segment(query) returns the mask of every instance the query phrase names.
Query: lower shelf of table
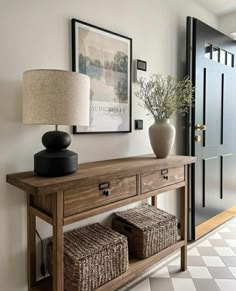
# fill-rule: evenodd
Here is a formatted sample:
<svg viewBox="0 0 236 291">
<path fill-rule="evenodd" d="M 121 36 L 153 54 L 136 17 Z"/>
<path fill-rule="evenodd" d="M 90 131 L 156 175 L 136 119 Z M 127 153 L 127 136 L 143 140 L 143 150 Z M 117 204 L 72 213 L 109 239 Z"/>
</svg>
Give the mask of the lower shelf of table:
<svg viewBox="0 0 236 291">
<path fill-rule="evenodd" d="M 134 279 L 150 267 L 156 263 L 176 250 L 184 246 L 186 241 L 180 240 L 175 243 L 171 245 L 171 246 L 152 256 L 146 259 L 134 259 L 130 260 L 129 267 L 127 271 L 118 277 L 110 281 L 104 285 L 97 289 L 97 291 L 103 291 L 107 290 L 108 291 L 115 290 L 124 285 L 128 282 Z M 51 291 L 53 290 L 51 277 L 49 277 L 45 279 L 38 282 L 37 283 L 31 290 L 34 291 Z"/>
</svg>

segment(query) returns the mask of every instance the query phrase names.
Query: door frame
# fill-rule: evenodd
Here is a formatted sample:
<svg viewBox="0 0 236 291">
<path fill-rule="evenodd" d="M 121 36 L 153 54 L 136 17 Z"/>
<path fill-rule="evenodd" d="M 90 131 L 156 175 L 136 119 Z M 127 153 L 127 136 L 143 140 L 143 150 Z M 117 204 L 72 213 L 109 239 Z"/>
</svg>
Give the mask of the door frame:
<svg viewBox="0 0 236 291">
<path fill-rule="evenodd" d="M 193 25 L 194 18 L 189 16 L 188 16 L 186 20 L 186 76 L 190 76 L 189 77 L 193 84 L 193 87 L 195 87 L 195 78 L 196 46 L 195 39 L 196 31 Z M 195 240 L 195 187 L 192 186 L 195 185 L 195 166 L 191 164 L 188 174 L 188 210 L 189 208 L 188 215 L 188 240 Z M 195 132 L 192 125 L 195 124 L 195 111 L 194 107 L 195 103 L 195 90 L 193 93 L 193 107 L 190 108 L 189 113 L 186 119 L 186 127 L 187 149 L 187 155 L 195 156 L 195 145 L 194 138 Z"/>
</svg>

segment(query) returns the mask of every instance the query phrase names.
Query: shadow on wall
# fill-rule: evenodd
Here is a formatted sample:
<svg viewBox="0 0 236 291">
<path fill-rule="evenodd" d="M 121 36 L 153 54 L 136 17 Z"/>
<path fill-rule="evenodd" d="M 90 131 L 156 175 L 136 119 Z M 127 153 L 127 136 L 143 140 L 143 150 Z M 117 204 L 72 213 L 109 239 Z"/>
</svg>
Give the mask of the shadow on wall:
<svg viewBox="0 0 236 291">
<path fill-rule="evenodd" d="M 1 236 L 0 251 L 1 262 L 0 269 L 0 290 L 8 291 L 23 290 L 26 288 L 27 276 L 26 265 L 27 267 L 26 248 L 27 242 L 26 227 L 27 223 L 26 212 L 26 197 L 23 192 L 6 183 L 6 175 L 10 173 L 27 171 L 33 168 L 33 154 L 42 148 L 40 141 L 41 135 L 39 127 L 29 126 L 22 125 L 22 80 L 0 80 L 0 134 L 1 138 L 0 171 L 0 222 L 1 220 L 0 229 Z M 14 274 L 14 280 L 12 280 L 12 274 Z"/>
<path fill-rule="evenodd" d="M 22 81 L 4 81 L 0 80 L 0 128 L 1 144 L 0 167 L 0 219 L 1 223 L 0 230 L 1 235 L 0 252 L 1 261 L 0 272 L 0 290 L 10 291 L 11 290 L 24 290 L 26 279 L 26 254 L 25 250 L 26 242 L 26 224 L 25 195 L 16 189 L 6 184 L 6 174 L 10 172 L 15 172 L 22 168 L 22 159 L 20 158 L 22 154 L 22 148 L 27 141 L 24 141 L 24 135 L 23 126 L 21 122 L 22 110 Z M 12 274 L 14 274 L 14 280 L 12 280 Z"/>
<path fill-rule="evenodd" d="M 9 126 L 13 124 L 20 123 L 21 123 L 22 117 L 22 81 L 20 80 L 10 80 L 8 81 L 0 80 L 0 117 L 1 125 L 3 125 L 3 123 L 8 123 Z M 1 126 L 1 134 L 2 132 L 3 126 L 2 128 Z"/>
<path fill-rule="evenodd" d="M 16 133 L 18 132 L 23 133 L 22 118 L 22 81 L 4 81 L 0 80 L 0 126 L 1 142 L 1 146 L 17 142 L 17 137 Z"/>
<path fill-rule="evenodd" d="M 0 125 L 1 147 L 0 166 L 0 170 L 7 173 L 27 170 L 32 169 L 33 161 L 32 156 L 36 145 L 40 150 L 42 147 L 40 143 L 40 134 L 39 125 L 37 128 L 33 126 L 25 126 L 22 122 L 22 80 L 16 80 L 6 81 L 0 80 Z"/>
<path fill-rule="evenodd" d="M 179 19 L 178 24 L 178 28 L 176 31 L 177 35 L 176 39 L 177 43 L 177 53 L 176 60 L 178 61 L 177 66 L 177 77 L 178 79 L 182 79 L 186 77 L 186 72 L 187 74 L 186 67 L 186 27 L 181 25 L 183 19 Z M 188 154 L 187 153 L 187 145 L 188 143 L 186 131 L 187 130 L 186 126 L 187 126 L 186 118 L 185 117 L 181 115 L 177 117 L 176 122 L 176 140 L 177 154 L 184 155 Z"/>
<path fill-rule="evenodd" d="M 176 141 L 175 139 L 176 147 L 176 153 L 179 155 L 186 155 L 187 147 L 188 139 L 187 141 L 186 134 L 186 119 L 184 116 L 180 115 L 176 118 Z"/>
<path fill-rule="evenodd" d="M 183 79 L 186 75 L 186 29 L 183 30 L 183 27 L 179 25 L 179 27 L 177 31 L 178 34 L 176 39 L 177 41 L 177 54 L 176 59 L 178 60 L 177 69 L 177 76 L 179 79 Z"/>
<path fill-rule="evenodd" d="M 23 126 L 21 121 L 22 119 L 22 81 L 0 81 L 0 127 L 1 145 L 0 168 L 0 172 L 6 172 L 11 170 L 15 170 L 15 166 L 20 154 L 22 154 L 20 144 L 22 142 Z"/>
</svg>

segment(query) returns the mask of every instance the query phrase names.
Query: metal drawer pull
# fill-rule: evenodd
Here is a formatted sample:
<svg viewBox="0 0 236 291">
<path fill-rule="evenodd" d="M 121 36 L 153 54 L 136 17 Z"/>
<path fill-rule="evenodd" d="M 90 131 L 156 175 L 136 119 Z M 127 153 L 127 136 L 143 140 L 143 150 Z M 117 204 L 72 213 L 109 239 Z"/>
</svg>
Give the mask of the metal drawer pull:
<svg viewBox="0 0 236 291">
<path fill-rule="evenodd" d="M 110 191 L 109 190 L 105 190 L 104 189 L 103 194 L 108 197 L 110 195 Z"/>
<path fill-rule="evenodd" d="M 103 182 L 105 183 L 100 183 L 99 186 L 99 190 L 104 190 L 110 188 L 110 182 Z"/>
<path fill-rule="evenodd" d="M 168 174 L 168 169 L 165 169 L 161 170 L 161 175 L 165 175 Z"/>
<path fill-rule="evenodd" d="M 163 169 L 162 171 L 161 169 L 161 174 L 163 177 L 163 179 L 168 180 L 169 179 L 168 174 L 168 169 Z"/>
</svg>

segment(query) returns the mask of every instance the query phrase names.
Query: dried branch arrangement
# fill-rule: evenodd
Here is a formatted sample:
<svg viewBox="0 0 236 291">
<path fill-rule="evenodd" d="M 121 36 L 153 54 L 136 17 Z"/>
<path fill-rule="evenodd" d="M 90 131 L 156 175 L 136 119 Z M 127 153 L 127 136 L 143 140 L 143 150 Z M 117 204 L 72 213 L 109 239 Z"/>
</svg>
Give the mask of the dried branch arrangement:
<svg viewBox="0 0 236 291">
<path fill-rule="evenodd" d="M 188 112 L 189 108 L 193 105 L 192 95 L 193 91 L 192 81 L 187 78 L 183 80 L 179 81 L 175 78 L 171 76 L 168 76 L 164 79 L 161 74 L 153 74 L 148 82 L 143 78 L 139 79 L 138 83 L 140 91 L 136 92 L 136 96 L 141 100 L 143 106 L 148 110 L 149 114 L 153 116 L 155 120 L 163 119 L 167 119 L 171 118 L 174 114 L 179 113 L 183 113 Z"/>
</svg>

